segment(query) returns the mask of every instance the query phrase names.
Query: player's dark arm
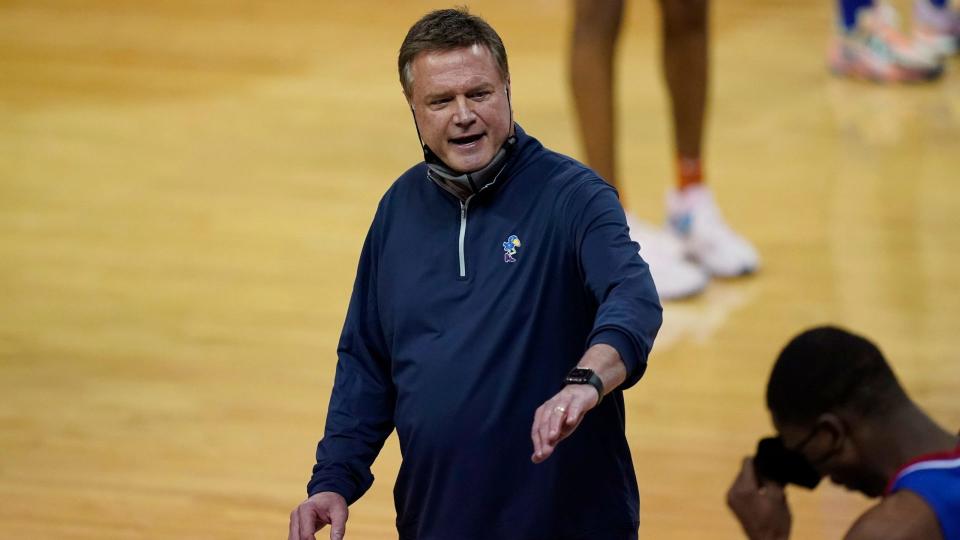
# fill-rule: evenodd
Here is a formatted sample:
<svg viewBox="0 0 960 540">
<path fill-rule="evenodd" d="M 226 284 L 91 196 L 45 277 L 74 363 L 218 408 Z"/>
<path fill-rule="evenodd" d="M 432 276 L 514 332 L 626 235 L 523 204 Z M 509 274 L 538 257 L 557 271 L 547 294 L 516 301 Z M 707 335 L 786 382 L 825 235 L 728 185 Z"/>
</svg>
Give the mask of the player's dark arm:
<svg viewBox="0 0 960 540">
<path fill-rule="evenodd" d="M 910 491 L 904 490 L 891 495 L 862 515 L 853 525 L 843 540 L 911 540 L 921 538 L 925 540 L 943 540 L 942 532 L 936 516 L 930 507 L 921 497 Z"/>
</svg>

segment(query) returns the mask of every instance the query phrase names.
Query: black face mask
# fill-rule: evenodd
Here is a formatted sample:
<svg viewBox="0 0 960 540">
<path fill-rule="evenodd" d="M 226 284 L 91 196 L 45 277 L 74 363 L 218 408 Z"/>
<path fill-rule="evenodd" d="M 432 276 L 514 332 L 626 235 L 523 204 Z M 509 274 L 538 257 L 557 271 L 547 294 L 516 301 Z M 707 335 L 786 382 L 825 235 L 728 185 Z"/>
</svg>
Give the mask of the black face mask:
<svg viewBox="0 0 960 540">
<path fill-rule="evenodd" d="M 753 461 L 756 473 L 759 477 L 776 482 L 782 485 L 793 484 L 809 489 L 813 489 L 820 483 L 821 475 L 805 457 L 802 453 L 786 448 L 779 437 L 769 437 L 760 440 L 757 446 L 757 451 Z"/>
</svg>

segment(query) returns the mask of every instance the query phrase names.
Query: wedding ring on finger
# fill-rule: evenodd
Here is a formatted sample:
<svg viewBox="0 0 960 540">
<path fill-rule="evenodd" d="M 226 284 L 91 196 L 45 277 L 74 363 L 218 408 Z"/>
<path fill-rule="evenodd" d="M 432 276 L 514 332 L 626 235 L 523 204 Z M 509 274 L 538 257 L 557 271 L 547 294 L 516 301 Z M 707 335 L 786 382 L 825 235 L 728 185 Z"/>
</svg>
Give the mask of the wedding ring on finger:
<svg viewBox="0 0 960 540">
<path fill-rule="evenodd" d="M 562 406 L 556 406 L 554 409 L 554 411 L 558 412 L 563 413 L 566 411 L 566 408 Z"/>
</svg>

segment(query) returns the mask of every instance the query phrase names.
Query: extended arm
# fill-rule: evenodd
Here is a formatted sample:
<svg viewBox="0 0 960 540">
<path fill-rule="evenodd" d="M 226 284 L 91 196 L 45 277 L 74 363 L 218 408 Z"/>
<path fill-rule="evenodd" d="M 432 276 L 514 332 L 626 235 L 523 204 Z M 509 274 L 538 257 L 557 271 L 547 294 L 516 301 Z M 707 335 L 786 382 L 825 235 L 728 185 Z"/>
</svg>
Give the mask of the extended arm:
<svg viewBox="0 0 960 540">
<path fill-rule="evenodd" d="M 598 306 L 593 329 L 588 339 L 588 349 L 576 366 L 592 369 L 601 379 L 605 394 L 634 385 L 645 371 L 647 358 L 662 320 L 662 311 L 648 267 L 638 254 L 638 246 L 629 237 L 623 210 L 614 190 L 599 181 L 585 186 L 579 197 L 573 197 L 565 223 L 570 227 L 569 235 L 575 242 L 577 256 L 586 289 L 592 294 Z M 546 460 L 553 452 L 557 444 L 574 432 L 587 412 L 598 404 L 600 397 L 592 385 L 567 385 L 537 409 L 531 432 L 534 449 L 531 459 L 536 463 Z"/>
</svg>

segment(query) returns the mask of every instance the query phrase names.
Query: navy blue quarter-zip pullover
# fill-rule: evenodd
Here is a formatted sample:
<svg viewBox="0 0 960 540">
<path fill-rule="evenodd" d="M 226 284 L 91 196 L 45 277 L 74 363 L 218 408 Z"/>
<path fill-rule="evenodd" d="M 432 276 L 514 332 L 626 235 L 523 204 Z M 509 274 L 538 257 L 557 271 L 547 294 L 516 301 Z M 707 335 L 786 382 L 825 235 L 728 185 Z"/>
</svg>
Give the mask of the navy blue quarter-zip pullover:
<svg viewBox="0 0 960 540">
<path fill-rule="evenodd" d="M 615 190 L 582 164 L 546 149 L 517 126 L 517 145 L 497 180 L 464 202 L 430 180 L 423 162 L 404 173 L 383 197 L 362 250 L 354 289 L 338 350 L 339 357 L 324 437 L 320 442 L 308 494 L 334 490 L 352 504 L 373 482 L 370 467 L 390 432 L 397 428 L 403 463 L 394 489 L 399 537 L 405 540 L 474 540 L 496 538 L 514 540 L 633 539 L 638 525 L 638 489 L 625 433 L 623 390 L 639 381 L 661 321 L 661 307 L 649 272 L 629 234 Z M 533 464 L 530 432 L 536 408 L 562 388 L 563 378 L 591 344 L 608 343 L 620 353 L 628 372 L 626 382 L 586 415 L 581 425 L 545 463 Z"/>
</svg>

